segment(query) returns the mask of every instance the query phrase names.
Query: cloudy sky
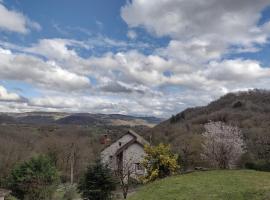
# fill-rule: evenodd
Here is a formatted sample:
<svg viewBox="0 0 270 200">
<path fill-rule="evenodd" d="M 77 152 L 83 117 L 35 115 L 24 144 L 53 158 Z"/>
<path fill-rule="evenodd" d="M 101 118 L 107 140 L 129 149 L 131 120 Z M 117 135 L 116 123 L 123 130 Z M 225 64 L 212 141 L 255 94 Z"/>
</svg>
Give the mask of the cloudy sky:
<svg viewBox="0 0 270 200">
<path fill-rule="evenodd" d="M 217 98 L 229 92 L 255 88 L 270 89 L 270 0 L 264 0 L 109 0 L 45 0 L 29 0 L 25 1 L 15 0 L 0 0 L 0 112 L 53 111 L 130 114 L 143 116 L 150 115 L 167 117 L 188 107 L 204 105 Z"/>
</svg>

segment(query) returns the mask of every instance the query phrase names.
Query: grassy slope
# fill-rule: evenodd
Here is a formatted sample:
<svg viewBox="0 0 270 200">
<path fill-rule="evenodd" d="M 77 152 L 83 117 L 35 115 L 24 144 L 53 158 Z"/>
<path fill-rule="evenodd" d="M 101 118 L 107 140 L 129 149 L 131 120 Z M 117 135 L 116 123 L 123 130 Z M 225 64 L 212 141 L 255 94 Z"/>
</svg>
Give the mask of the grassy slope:
<svg viewBox="0 0 270 200">
<path fill-rule="evenodd" d="M 264 172 L 259 172 L 248 170 L 227 170 L 222 171 L 196 172 L 189 174 L 167 178 L 147 185 L 142 188 L 135 194 L 130 197 L 129 200 L 270 200 L 270 173 Z"/>
</svg>

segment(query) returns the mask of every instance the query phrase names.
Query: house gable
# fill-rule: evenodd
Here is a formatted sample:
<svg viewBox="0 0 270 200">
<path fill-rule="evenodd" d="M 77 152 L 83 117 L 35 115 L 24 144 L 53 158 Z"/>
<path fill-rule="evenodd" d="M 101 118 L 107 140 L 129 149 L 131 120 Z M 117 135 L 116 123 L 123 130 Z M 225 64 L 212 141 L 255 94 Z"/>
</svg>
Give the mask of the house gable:
<svg viewBox="0 0 270 200">
<path fill-rule="evenodd" d="M 124 135 L 114 142 L 112 143 L 101 152 L 101 157 L 103 161 L 103 162 L 107 163 L 110 162 L 110 157 L 112 156 L 114 157 L 118 149 L 122 147 L 120 146 L 123 146 L 129 142 L 134 139 L 134 138 L 135 137 L 130 134 L 126 134 Z"/>
<path fill-rule="evenodd" d="M 129 131 L 120 137 L 115 141 L 106 147 L 101 151 L 101 154 L 106 154 L 104 153 L 110 152 L 112 154 L 116 153 L 116 151 L 126 147 L 126 145 L 130 144 L 136 141 L 138 143 L 142 145 L 142 146 L 149 145 L 149 142 L 148 142 L 141 136 L 135 132 L 131 130 L 129 130 Z M 122 145 L 119 145 L 120 144 Z"/>
<path fill-rule="evenodd" d="M 145 154 L 144 151 L 144 146 L 149 144 L 145 139 L 130 129 L 126 134 L 123 135 L 114 142 L 104 149 L 101 153 L 101 158 L 103 163 L 107 163 L 113 169 L 117 168 L 118 165 L 117 160 L 120 156 L 123 160 L 124 165 L 126 162 L 139 163 L 141 162 Z"/>
</svg>

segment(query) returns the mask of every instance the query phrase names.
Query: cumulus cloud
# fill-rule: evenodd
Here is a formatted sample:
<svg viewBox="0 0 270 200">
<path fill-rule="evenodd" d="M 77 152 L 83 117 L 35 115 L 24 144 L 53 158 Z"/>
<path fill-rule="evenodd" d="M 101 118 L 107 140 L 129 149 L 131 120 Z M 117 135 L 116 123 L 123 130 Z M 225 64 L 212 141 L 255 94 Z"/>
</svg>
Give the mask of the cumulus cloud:
<svg viewBox="0 0 270 200">
<path fill-rule="evenodd" d="M 37 44 L 33 44 L 32 47 L 26 48 L 25 47 L 24 51 L 42 55 L 49 59 L 53 59 L 62 60 L 70 59 L 77 56 L 77 52 L 73 49 L 69 49 L 69 47 L 82 47 L 87 49 L 89 48 L 87 45 L 82 42 L 76 40 L 66 39 L 55 38 L 53 39 L 41 39 Z"/>
<path fill-rule="evenodd" d="M 135 91 L 136 85 L 141 85 L 149 88 L 167 85 L 177 85 L 192 89 L 200 89 L 207 90 L 219 87 L 220 86 L 226 87 L 227 82 L 233 81 L 241 83 L 247 83 L 247 80 L 259 82 L 259 79 L 269 77 L 269 69 L 261 66 L 259 62 L 252 60 L 243 60 L 239 59 L 231 60 L 213 61 L 208 64 L 199 62 L 200 56 L 195 57 L 197 61 L 189 61 L 183 57 L 182 60 L 172 58 L 170 59 L 166 59 L 158 55 L 149 55 L 147 56 L 136 51 L 132 51 L 128 52 L 122 52 L 115 54 L 110 53 L 100 57 L 89 57 L 80 71 L 87 74 L 95 75 L 100 84 L 103 84 L 102 89 L 109 92 L 127 92 Z M 171 72 L 167 76 L 165 72 Z"/>
<path fill-rule="evenodd" d="M 0 2 L 0 30 L 7 31 L 16 32 L 24 34 L 28 33 L 30 30 L 31 29 L 39 30 L 42 28 L 41 27 L 38 23 L 33 21 L 28 18 L 23 14 L 17 11 L 8 9 L 4 6 L 3 2 Z"/>
<path fill-rule="evenodd" d="M 151 86 L 156 86 L 165 82 L 166 77 L 161 72 L 173 65 L 168 61 L 159 56 L 155 55 L 150 55 L 148 56 L 138 52 L 139 51 L 129 51 L 127 52 L 119 52 L 115 54 L 111 53 L 108 53 L 100 57 L 91 57 L 87 59 L 87 64 L 85 65 L 83 70 L 87 71 L 94 68 L 99 70 L 99 74 L 103 76 L 106 75 L 108 76 L 113 75 L 116 79 L 126 83 L 134 83 L 146 85 Z"/>
<path fill-rule="evenodd" d="M 18 94 L 10 92 L 9 93 L 5 87 L 0 85 L 0 101 L 19 101 L 23 99 L 18 95 Z"/>
<path fill-rule="evenodd" d="M 0 78 L 8 80 L 19 80 L 34 84 L 44 88 L 48 88 L 56 90 L 66 90 L 68 91 L 84 89 L 90 87 L 90 82 L 87 77 L 78 75 L 63 68 L 56 64 L 55 62 L 45 61 L 33 56 L 25 54 L 15 54 L 8 50 L 0 49 L 0 72 L 1 70 Z"/>
<path fill-rule="evenodd" d="M 258 61 L 250 60 L 245 60 L 238 59 L 234 60 L 225 60 L 221 62 L 210 62 L 209 67 L 206 71 L 206 76 L 211 79 L 215 79 L 221 81 L 248 82 L 256 80 L 259 80 L 263 78 L 269 78 L 270 76 L 270 69 L 268 68 L 262 68 Z"/>
<path fill-rule="evenodd" d="M 225 46 L 233 44 L 237 44 L 242 46 L 249 46 L 254 43 L 262 44 L 266 42 L 267 38 L 264 28 L 257 25 L 260 18 L 262 9 L 270 4 L 268 0 L 259 0 L 255 2 L 252 0 L 230 0 L 226 1 L 214 0 L 210 1 L 206 0 L 199 0 L 181 1 L 177 0 L 159 1 L 155 1 L 133 0 L 122 7 L 121 12 L 122 17 L 130 27 L 143 27 L 151 33 L 157 36 L 169 36 L 176 40 L 186 41 L 188 40 L 199 39 L 200 41 L 213 42 L 221 46 Z"/>
<path fill-rule="evenodd" d="M 195 38 L 188 41 L 172 40 L 169 43 L 167 47 L 156 50 L 157 54 L 163 56 L 167 58 L 176 60 L 177 62 L 182 64 L 187 63 L 194 65 L 200 64 L 204 64 L 204 63 L 209 61 L 210 60 L 215 60 L 220 58 L 225 50 L 225 46 L 218 43 L 212 42 Z"/>
<path fill-rule="evenodd" d="M 256 27 L 256 23 L 260 17 L 260 11 L 268 5 L 270 4 L 268 0 L 259 0 L 254 3 L 254 1 L 250 0 L 245 1 L 239 0 L 220 1 L 216 0 L 211 1 L 203 0 L 180 1 L 176 0 L 161 1 L 157 2 L 151 1 L 133 0 L 122 8 L 122 17 L 131 27 L 142 26 L 148 29 L 152 29 L 158 36 L 169 35 L 176 38 L 183 37 L 200 37 L 203 35 L 209 35 L 215 33 L 219 33 L 219 36 L 225 35 L 223 31 L 228 33 L 234 31 L 230 34 L 237 34 L 240 32 L 243 34 L 250 34 L 250 27 Z M 181 35 L 181 33 L 189 33 L 186 35 Z M 230 30 L 230 28 L 236 28 L 236 30 Z M 241 30 L 244 26 L 245 28 Z"/>
<path fill-rule="evenodd" d="M 166 47 L 160 48 L 155 51 L 155 56 L 159 57 L 171 64 L 166 66 L 161 70 L 157 70 L 160 78 L 158 79 L 161 84 L 172 84 L 186 87 L 193 90 L 199 89 L 207 91 L 222 87 L 224 91 L 229 91 L 231 88 L 229 84 L 233 81 L 239 84 L 251 84 L 251 81 L 262 82 L 264 78 L 269 77 L 269 69 L 262 67 L 258 61 L 240 59 L 230 60 L 222 59 L 225 55 L 238 52 L 254 52 L 259 51 L 260 45 L 268 43 L 269 33 L 269 22 L 259 25 L 259 21 L 261 17 L 261 12 L 270 2 L 266 0 L 260 0 L 255 2 L 251 0 L 246 1 L 238 0 L 221 1 L 217 0 L 210 1 L 206 0 L 198 0 L 184 1 L 173 0 L 153 2 L 155 1 L 132 0 L 122 7 L 121 12 L 122 17 L 131 28 L 142 27 L 146 29 L 149 33 L 157 37 L 169 36 L 171 39 Z M 161 77 L 163 71 L 169 71 L 170 77 Z"/>
</svg>

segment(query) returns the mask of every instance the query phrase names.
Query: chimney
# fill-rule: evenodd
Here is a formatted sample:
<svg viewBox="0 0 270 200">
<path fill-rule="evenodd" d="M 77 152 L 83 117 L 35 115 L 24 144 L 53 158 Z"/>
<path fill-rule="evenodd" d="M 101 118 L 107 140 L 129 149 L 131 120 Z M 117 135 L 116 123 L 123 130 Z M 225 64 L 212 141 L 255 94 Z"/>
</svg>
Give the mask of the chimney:
<svg viewBox="0 0 270 200">
<path fill-rule="evenodd" d="M 104 134 L 100 139 L 100 144 L 104 145 L 108 145 L 110 142 L 111 141 L 108 135 L 106 134 Z"/>
</svg>

